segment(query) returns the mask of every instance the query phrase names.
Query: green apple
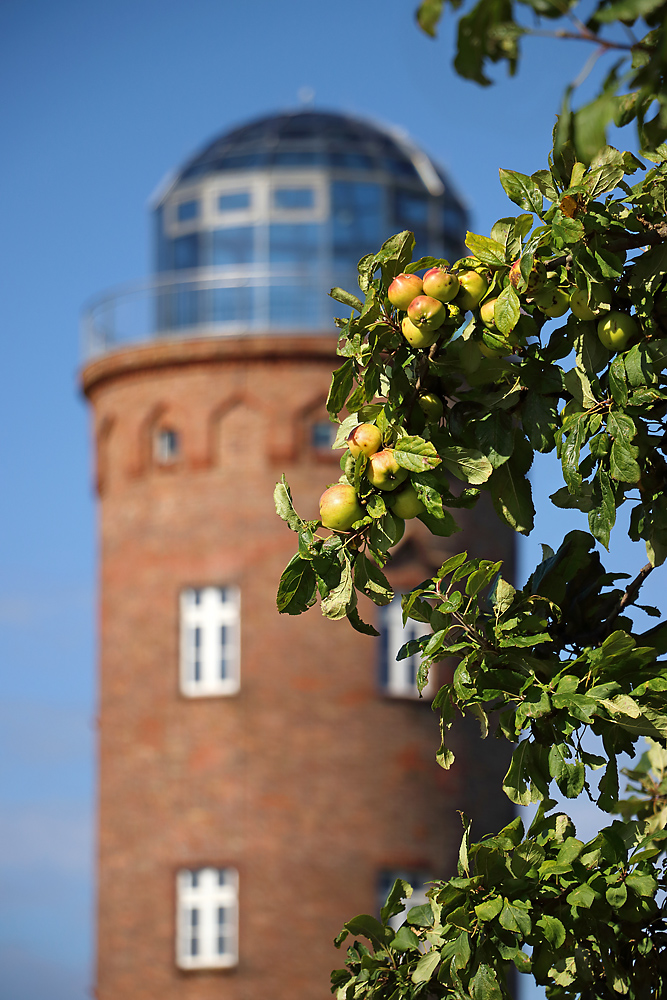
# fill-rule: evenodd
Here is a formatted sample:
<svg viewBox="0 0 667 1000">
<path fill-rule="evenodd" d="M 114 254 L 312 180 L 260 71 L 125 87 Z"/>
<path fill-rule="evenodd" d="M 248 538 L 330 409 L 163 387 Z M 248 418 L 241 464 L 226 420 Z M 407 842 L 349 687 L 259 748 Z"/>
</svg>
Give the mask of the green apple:
<svg viewBox="0 0 667 1000">
<path fill-rule="evenodd" d="M 397 276 L 390 284 L 387 294 L 390 302 L 399 309 L 406 310 L 415 297 L 422 294 L 423 285 L 422 280 L 418 275 L 402 273 Z"/>
<path fill-rule="evenodd" d="M 597 327 L 597 333 L 601 342 L 608 350 L 619 352 L 624 350 L 629 342 L 638 332 L 638 326 L 634 318 L 625 313 L 619 312 L 611 312 L 599 320 Z"/>
<path fill-rule="evenodd" d="M 495 305 L 497 301 L 497 298 L 492 298 L 483 302 L 480 308 L 480 317 L 484 326 L 490 329 L 495 329 Z"/>
<path fill-rule="evenodd" d="M 405 519 L 411 519 L 418 516 L 425 511 L 425 506 L 419 498 L 412 484 L 408 483 L 398 492 L 392 495 L 388 501 L 390 507 L 393 513 L 399 517 Z"/>
<path fill-rule="evenodd" d="M 557 318 L 563 316 L 568 310 L 570 306 L 570 296 L 567 290 L 559 287 L 549 287 L 539 291 L 534 297 L 538 309 L 550 318 Z"/>
<path fill-rule="evenodd" d="M 436 341 L 440 333 L 440 330 L 430 331 L 424 330 L 414 325 L 407 315 L 402 321 L 401 327 L 403 335 L 410 345 L 415 348 L 430 348 Z"/>
<path fill-rule="evenodd" d="M 433 297 L 444 303 L 450 302 L 457 295 L 459 288 L 459 280 L 455 275 L 441 267 L 433 267 L 424 274 L 423 281 L 423 289 L 425 294 Z"/>
<path fill-rule="evenodd" d="M 371 485 L 382 491 L 394 491 L 409 475 L 407 470 L 399 466 L 395 459 L 394 450 L 390 448 L 386 448 L 371 455 L 366 470 L 366 475 Z"/>
<path fill-rule="evenodd" d="M 588 295 L 585 290 L 577 288 L 573 292 L 570 298 L 570 308 L 575 317 L 584 321 L 593 321 L 596 317 L 596 313 L 590 307 Z"/>
<path fill-rule="evenodd" d="M 442 401 L 435 393 L 427 392 L 420 395 L 418 399 L 418 404 L 425 415 L 430 422 L 439 422 L 443 416 L 444 408 Z"/>
<path fill-rule="evenodd" d="M 543 262 L 535 258 L 529 274 L 524 294 L 528 296 L 532 296 L 542 288 L 547 279 L 547 271 Z M 511 265 L 509 273 L 509 282 L 517 290 L 523 283 L 523 277 L 521 273 L 521 260 L 519 259 Z"/>
<path fill-rule="evenodd" d="M 447 317 L 447 311 L 443 303 L 434 297 L 425 295 L 420 295 L 412 300 L 407 311 L 408 317 L 413 325 L 425 331 L 430 332 L 438 329 Z"/>
<path fill-rule="evenodd" d="M 361 423 L 349 435 L 347 441 L 349 450 L 355 459 L 361 454 L 369 456 L 381 449 L 382 445 L 382 434 L 378 427 L 374 424 L 368 423 Z"/>
<path fill-rule="evenodd" d="M 464 311 L 473 310 L 478 306 L 488 288 L 488 284 L 485 278 L 476 271 L 470 270 L 458 275 L 460 287 L 457 295 L 455 301 Z"/>
<path fill-rule="evenodd" d="M 341 483 L 337 483 L 327 489 L 322 495 L 319 502 L 321 525 L 332 530 L 345 531 L 350 529 L 352 524 L 365 516 L 365 512 L 359 503 L 357 495 L 352 485 Z"/>
</svg>

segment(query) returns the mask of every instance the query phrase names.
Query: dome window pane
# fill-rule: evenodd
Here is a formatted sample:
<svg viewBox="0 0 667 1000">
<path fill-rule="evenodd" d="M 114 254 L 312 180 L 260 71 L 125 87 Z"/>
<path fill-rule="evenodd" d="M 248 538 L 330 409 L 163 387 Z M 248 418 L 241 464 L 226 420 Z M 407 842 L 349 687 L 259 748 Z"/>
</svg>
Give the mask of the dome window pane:
<svg viewBox="0 0 667 1000">
<path fill-rule="evenodd" d="M 216 230 L 212 233 L 212 265 L 229 265 L 251 263 L 254 259 L 254 227 L 233 227 Z"/>
<path fill-rule="evenodd" d="M 411 229 L 417 226 L 425 226 L 428 218 L 428 200 L 426 196 L 410 191 L 398 189 L 396 193 L 395 206 L 397 226 Z"/>
<path fill-rule="evenodd" d="M 332 202 L 332 221 L 334 256 L 342 259 L 345 264 L 349 265 L 350 257 L 358 259 L 372 248 L 380 244 L 385 233 L 382 190 L 379 184 L 363 182 L 334 181 L 331 188 Z"/>
<path fill-rule="evenodd" d="M 220 170 L 241 170 L 263 166 L 267 158 L 267 153 L 255 153 L 252 154 L 228 156 L 221 160 L 209 165 L 209 169 Z"/>
<path fill-rule="evenodd" d="M 271 263 L 291 263 L 306 264 L 312 262 L 314 256 L 319 255 L 323 234 L 323 228 L 320 224 L 302 223 L 294 224 L 272 224 L 269 228 L 269 258 Z"/>
<path fill-rule="evenodd" d="M 199 202 L 196 200 L 189 200 L 191 201 L 181 202 L 177 207 L 177 218 L 179 222 L 183 222 L 195 219 L 199 214 Z"/>
<path fill-rule="evenodd" d="M 248 287 L 230 287 L 216 288 L 211 291 L 212 321 L 218 323 L 222 322 L 249 323 L 251 319 L 252 307 L 252 289 Z"/>
<path fill-rule="evenodd" d="M 199 239 L 198 234 L 194 233 L 188 235 L 176 238 L 173 242 L 173 265 L 174 269 L 187 269 L 199 267 Z"/>
<path fill-rule="evenodd" d="M 331 160 L 332 166 L 341 167 L 349 169 L 371 170 L 376 166 L 375 162 L 373 158 L 364 154 L 352 153 L 332 153 Z"/>
<path fill-rule="evenodd" d="M 274 190 L 273 195 L 274 207 L 281 209 L 309 209 L 314 207 L 315 201 L 315 193 L 313 188 L 307 187 L 302 188 L 278 188 Z"/>
<path fill-rule="evenodd" d="M 313 328 L 317 327 L 320 321 L 320 303 L 321 293 L 313 288 L 293 285 L 288 286 L 274 286 L 269 289 L 269 321 L 272 326 L 293 329 Z"/>
<path fill-rule="evenodd" d="M 250 207 L 250 191 L 239 191 L 220 195 L 218 199 L 218 208 L 220 212 L 226 212 L 242 210 L 246 209 Z"/>
<path fill-rule="evenodd" d="M 326 165 L 327 161 L 327 157 L 323 152 L 309 151 L 276 151 L 272 157 L 272 163 L 276 166 L 305 166 Z"/>
</svg>

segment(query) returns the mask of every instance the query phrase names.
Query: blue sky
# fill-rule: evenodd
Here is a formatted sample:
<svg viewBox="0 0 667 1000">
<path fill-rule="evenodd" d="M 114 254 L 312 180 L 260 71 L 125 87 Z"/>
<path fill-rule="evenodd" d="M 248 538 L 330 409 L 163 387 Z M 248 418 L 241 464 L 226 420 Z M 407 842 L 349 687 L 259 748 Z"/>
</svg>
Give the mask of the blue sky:
<svg viewBox="0 0 667 1000">
<path fill-rule="evenodd" d="M 0 493 L 0 938 L 0 1000 L 83 1000 L 91 983 L 95 713 L 94 647 L 95 521 L 87 414 L 77 389 L 79 311 L 86 299 L 111 285 L 144 276 L 150 268 L 147 199 L 165 174 L 213 135 L 251 117 L 297 105 L 300 88 L 313 88 L 316 106 L 372 116 L 404 127 L 445 166 L 473 211 L 474 228 L 485 233 L 496 218 L 511 211 L 496 176 L 499 166 L 530 172 L 543 166 L 562 83 L 575 77 L 588 54 L 584 44 L 529 42 L 523 73 L 488 90 L 460 81 L 450 70 L 449 24 L 436 43 L 417 32 L 412 20 L 413 0 L 338 0 L 337 4 L 262 0 L 243 5 L 226 0 L 5 0 L 0 9 L 1 132 L 5 151 L 0 168 L 3 220 L 0 259 L 3 344 L 0 443 L 4 488 Z M 538 541 L 552 541 L 566 518 L 552 509 L 542 517 L 521 558 L 532 563 Z M 644 560 L 623 546 L 619 556 L 634 573 Z M 553 490 L 547 470 L 535 485 L 540 497 Z"/>
</svg>

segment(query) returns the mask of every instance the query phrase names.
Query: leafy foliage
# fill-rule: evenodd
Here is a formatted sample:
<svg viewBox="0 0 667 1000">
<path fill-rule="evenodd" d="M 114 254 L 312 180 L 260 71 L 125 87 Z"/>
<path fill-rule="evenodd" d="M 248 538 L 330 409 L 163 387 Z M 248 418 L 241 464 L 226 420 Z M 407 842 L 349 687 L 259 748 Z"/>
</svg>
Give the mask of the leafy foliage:
<svg viewBox="0 0 667 1000">
<path fill-rule="evenodd" d="M 489 64 L 503 62 L 513 76 L 521 59 L 522 41 L 532 35 L 550 35 L 557 39 L 583 41 L 595 46 L 593 60 L 607 54 L 615 58 L 597 95 L 576 112 L 572 110 L 570 101 L 575 84 L 566 88 L 556 142 L 558 149 L 566 141 L 572 142 L 580 159 L 587 165 L 605 144 L 609 125 L 623 126 L 635 121 L 641 148 L 650 153 L 667 140 L 667 88 L 665 77 L 667 42 L 667 3 L 663 0 L 601 0 L 593 5 L 579 3 L 575 0 L 478 0 L 466 6 L 459 0 L 422 0 L 417 12 L 417 21 L 426 34 L 435 37 L 440 20 L 450 9 L 459 17 L 454 67 L 458 74 L 483 86 L 490 86 Z M 589 64 L 580 78 L 585 77 L 590 69 Z M 527 203 L 527 210 L 537 210 Z"/>
<path fill-rule="evenodd" d="M 285 479 L 275 489 L 276 510 L 298 537 L 298 549 L 280 580 L 277 602 L 282 613 L 300 614 L 319 602 L 324 615 L 377 635 L 358 615 L 359 592 L 381 607 L 394 597 L 384 570 L 404 532 L 403 516 L 417 516 L 433 534 L 449 537 L 458 531 L 457 514 L 487 492 L 500 522 L 525 535 L 533 529 L 534 510 L 529 475 L 535 453 L 555 453 L 564 483 L 550 498 L 555 506 L 580 511 L 589 529 L 569 532 L 556 552 L 544 545 L 543 558 L 520 591 L 503 578 L 501 564 L 456 553 L 431 577 L 402 598 L 404 617 L 424 624 L 424 635 L 405 644 L 398 657 L 419 655 L 418 686 L 423 690 L 433 664 L 446 658 L 454 667 L 433 701 L 443 736 L 436 758 L 445 769 L 455 762 L 446 736 L 456 714 L 472 714 L 482 729 L 515 745 L 502 788 L 513 803 L 537 805 L 537 814 L 527 834 L 519 820 L 475 844 L 466 818 L 456 877 L 432 884 L 426 904 L 411 908 L 397 931 L 392 924 L 413 890 L 397 880 L 379 918 L 365 913 L 347 922 L 336 944 L 353 935 L 344 968 L 332 973 L 332 988 L 339 1000 L 452 997 L 458 1000 L 503 1000 L 510 997 L 508 969 L 532 975 L 552 1000 L 667 997 L 667 882 L 663 857 L 667 835 L 667 621 L 638 632 L 635 610 L 660 618 L 660 610 L 638 604 L 642 582 L 667 559 L 667 88 L 667 3 L 649 0 L 600 0 L 582 24 L 571 0 L 480 0 L 469 9 L 449 0 L 459 17 L 456 70 L 485 86 L 489 62 L 505 61 L 513 73 L 528 29 L 519 11 L 553 23 L 559 36 L 585 39 L 622 56 L 592 103 L 572 113 L 569 87 L 547 167 L 530 175 L 502 169 L 500 183 L 520 213 L 497 221 L 489 235 L 467 234 L 468 256 L 453 264 L 431 258 L 412 259 L 414 236 L 400 232 L 358 263 L 359 295 L 337 288 L 330 294 L 350 312 L 338 321 L 341 365 L 332 377 L 327 409 L 338 427 L 334 448 L 342 451 L 340 482 L 352 487 L 363 514 L 347 531 L 323 531 L 323 520 L 304 520 L 296 511 Z M 435 267 L 461 285 L 438 328 L 412 342 L 404 333 L 405 311 L 393 304 L 392 284 L 399 275 L 417 275 Z M 629 505 L 629 537 L 645 546 L 648 561 L 632 579 L 604 568 L 598 547 L 608 547 L 619 506 Z M 614 819 L 588 844 L 578 839 L 570 818 L 554 810 L 556 790 L 570 800 L 584 793 Z M 605 145 L 606 127 L 636 121 L 643 157 Z M 423 30 L 434 35 L 448 0 L 424 0 L 417 15 Z M 630 798 L 619 797 L 619 756 L 633 753 L 640 738 L 650 747 L 626 775 Z M 352 432 L 370 423 L 381 450 L 350 450 Z M 609 27 L 637 25 L 644 37 L 621 42 Z M 375 453 L 392 461 L 392 481 L 378 477 Z M 570 18 L 573 30 L 562 31 L 561 17 Z"/>
</svg>

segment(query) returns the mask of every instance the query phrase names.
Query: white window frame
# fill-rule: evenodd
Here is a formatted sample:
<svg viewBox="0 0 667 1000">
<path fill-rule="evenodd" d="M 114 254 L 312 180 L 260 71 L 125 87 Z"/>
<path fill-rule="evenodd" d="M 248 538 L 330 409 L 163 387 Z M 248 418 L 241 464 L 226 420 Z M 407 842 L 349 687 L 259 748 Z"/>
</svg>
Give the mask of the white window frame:
<svg viewBox="0 0 667 1000">
<path fill-rule="evenodd" d="M 239 909 L 238 902 L 239 880 L 237 869 L 231 867 L 221 868 L 206 867 L 198 869 L 184 869 L 178 872 L 176 882 L 177 908 L 176 931 L 176 965 L 183 970 L 229 968 L 238 965 L 238 927 Z M 225 931 L 224 936 L 219 932 L 223 926 Z"/>
<path fill-rule="evenodd" d="M 180 458 L 181 444 L 180 433 L 171 427 L 165 426 L 159 426 L 154 433 L 153 448 L 154 458 L 155 462 L 160 465 L 167 465 L 172 464 Z"/>
<path fill-rule="evenodd" d="M 420 658 L 418 653 L 399 661 L 395 658 L 403 645 L 410 640 L 420 637 L 428 630 L 428 626 L 410 619 L 403 625 L 402 617 L 401 594 L 397 592 L 392 601 L 380 610 L 380 629 L 383 640 L 381 646 L 381 686 L 384 694 L 389 698 L 420 699 L 416 679 Z M 428 682 L 421 695 L 422 699 L 430 700 L 435 696 L 436 690 L 432 669 Z"/>
<path fill-rule="evenodd" d="M 236 694 L 240 688 L 240 588 L 234 585 L 191 587 L 182 591 L 180 597 L 180 687 L 182 694 L 188 697 L 227 696 Z M 224 655 L 225 675 L 221 676 Z"/>
</svg>

